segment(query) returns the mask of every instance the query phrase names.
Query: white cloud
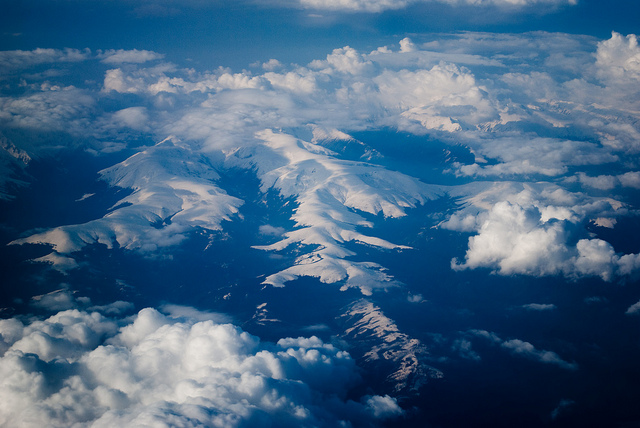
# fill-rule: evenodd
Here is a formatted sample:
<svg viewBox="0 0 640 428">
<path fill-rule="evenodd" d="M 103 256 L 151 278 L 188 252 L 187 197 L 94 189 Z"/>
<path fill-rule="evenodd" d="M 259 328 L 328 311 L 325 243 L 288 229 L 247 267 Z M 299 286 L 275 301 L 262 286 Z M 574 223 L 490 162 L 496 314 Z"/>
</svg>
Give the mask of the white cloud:
<svg viewBox="0 0 640 428">
<path fill-rule="evenodd" d="M 268 61 L 264 63 L 261 65 L 264 70 L 269 71 L 273 71 L 284 66 L 276 59 L 273 58 Z"/>
<path fill-rule="evenodd" d="M 635 315 L 640 313 L 640 301 L 630 306 L 625 313 L 629 315 Z"/>
<path fill-rule="evenodd" d="M 514 354 L 519 355 L 541 362 L 541 363 L 552 364 L 565 369 L 572 370 L 577 370 L 577 364 L 567 362 L 558 356 L 555 352 L 536 349 L 531 343 L 517 339 L 513 339 L 502 342 L 501 346 Z"/>
<path fill-rule="evenodd" d="M 424 302 L 424 300 L 422 294 L 410 294 L 407 296 L 407 300 L 412 303 L 419 303 Z"/>
<path fill-rule="evenodd" d="M 636 171 L 631 171 L 615 176 L 610 175 L 588 176 L 587 174 L 580 172 L 577 175 L 577 181 L 586 186 L 601 190 L 611 190 L 619 186 L 638 189 L 640 188 L 640 173 Z M 568 179 L 568 183 L 573 180 Z"/>
<path fill-rule="evenodd" d="M 103 86 L 103 91 L 108 92 L 144 94 L 155 96 L 163 94 L 189 94 L 195 92 L 215 92 L 227 89 L 238 89 L 261 88 L 266 85 L 264 79 L 240 73 L 233 74 L 221 68 L 212 73 L 206 73 L 202 75 L 197 74 L 190 70 L 181 70 L 182 73 L 178 73 L 173 64 L 161 64 L 154 67 L 127 69 L 126 72 L 121 68 L 106 70 Z M 178 75 L 172 77 L 172 73 Z"/>
<path fill-rule="evenodd" d="M 299 0 L 301 6 L 306 8 L 317 9 L 355 11 L 378 12 L 390 9 L 400 9 L 405 7 L 414 1 L 408 0 Z"/>
<path fill-rule="evenodd" d="M 271 236 L 281 236 L 285 233 L 285 229 L 282 227 L 276 227 L 269 225 L 261 225 L 259 228 L 260 233 L 264 235 Z"/>
<path fill-rule="evenodd" d="M 555 310 L 557 307 L 553 304 L 546 304 L 533 303 L 529 304 L 526 304 L 522 306 L 525 309 L 535 311 L 546 311 Z"/>
<path fill-rule="evenodd" d="M 132 50 L 124 50 L 122 49 L 116 50 L 111 49 L 101 53 L 98 57 L 102 58 L 102 62 L 107 64 L 140 63 L 162 59 L 164 55 L 151 51 L 134 49 Z"/>
<path fill-rule="evenodd" d="M 616 177 L 608 175 L 603 175 L 595 177 L 590 177 L 583 173 L 578 173 L 578 179 L 581 184 L 598 189 L 603 190 L 609 190 L 613 189 L 616 185 Z"/>
<path fill-rule="evenodd" d="M 452 269 L 492 268 L 495 273 L 503 275 L 521 274 L 539 276 L 563 274 L 573 279 L 588 276 L 598 276 L 607 281 L 611 281 L 615 275 L 628 275 L 640 267 L 637 254 L 618 255 L 609 243 L 600 239 L 581 239 L 574 245 L 568 244 L 575 229 L 575 225 L 594 214 L 615 216 L 617 210 L 623 211 L 620 203 L 607 199 L 595 200 L 552 187 L 536 189 L 528 186 L 518 193 L 513 193 L 513 187 L 502 183 L 475 194 L 466 200 L 472 204 L 440 225 L 444 228 L 466 231 L 477 231 L 476 235 L 470 237 L 468 249 L 463 262 L 456 259 L 452 260 Z"/>
<path fill-rule="evenodd" d="M 622 186 L 636 189 L 640 189 L 640 172 L 632 171 L 633 172 L 628 172 L 617 177 L 619 180 Z"/>
<path fill-rule="evenodd" d="M 567 173 L 570 166 L 597 165 L 618 161 L 617 157 L 608 151 L 594 147 L 591 143 L 547 138 L 527 138 L 525 143 L 521 138 L 507 138 L 495 138 L 471 143 L 477 155 L 498 161 L 498 163 L 487 165 L 476 163 L 468 165 L 454 164 L 457 174 L 464 176 L 508 176 L 527 176 L 532 175 L 559 176 Z M 586 175 L 581 175 L 580 180 L 592 187 L 615 185 L 613 179 L 602 178 L 590 180 Z"/>
<path fill-rule="evenodd" d="M 0 66 L 1 74 L 9 73 L 42 64 L 69 63 L 84 61 L 90 57 L 91 53 L 88 49 L 83 50 L 73 49 L 48 49 L 39 48 L 29 51 L 18 50 L 10 51 L 0 51 Z"/>
<path fill-rule="evenodd" d="M 612 278 L 618 259 L 611 244 L 605 241 L 598 239 L 583 239 L 577 242 L 576 247 L 578 251 L 578 257 L 575 261 L 575 266 L 579 274 L 588 275 L 600 276 L 603 280 L 608 281 Z"/>
<path fill-rule="evenodd" d="M 564 262 L 569 258 L 568 250 L 564 244 L 566 240 L 564 229 L 560 222 L 546 223 L 541 223 L 539 210 L 534 208 L 526 209 L 524 207 L 506 202 L 498 202 L 490 211 L 488 217 L 480 227 L 478 235 L 469 238 L 469 247 L 463 264 L 451 264 L 455 269 L 479 267 L 483 266 L 496 268 L 499 273 L 507 275 L 517 273 L 523 273 L 535 275 L 550 275 L 555 274 L 562 270 Z"/>
<path fill-rule="evenodd" d="M 400 52 L 403 53 L 412 52 L 416 50 L 416 46 L 413 43 L 410 38 L 406 37 L 399 42 L 400 48 Z"/>
<path fill-rule="evenodd" d="M 348 46 L 342 48 L 334 49 L 332 53 L 326 56 L 326 60 L 316 60 L 310 63 L 310 68 L 319 69 L 326 73 L 332 73 L 334 70 L 342 73 L 346 73 L 354 75 L 362 74 L 366 70 L 371 67 L 371 62 L 367 61 L 359 52 Z"/>
<path fill-rule="evenodd" d="M 347 353 L 314 337 L 282 339 L 275 344 L 265 343 L 234 326 L 184 317 L 172 318 L 147 307 L 131 318 L 110 319 L 98 314 L 71 310 L 61 312 L 49 318 L 24 324 L 16 319 L 0 320 L 1 347 L 0 362 L 0 424 L 8 426 L 121 426 L 167 424 L 174 426 L 338 426 L 346 423 L 374 425 L 379 421 L 404 414 L 395 399 L 388 396 L 363 396 L 359 403 L 345 399 L 347 391 L 359 381 L 354 369 L 354 362 Z"/>
<path fill-rule="evenodd" d="M 71 293 L 66 289 L 61 289 L 46 294 L 32 297 L 30 302 L 31 306 L 38 308 L 46 309 L 50 311 L 59 311 L 69 309 L 75 307 L 75 301 Z"/>
<path fill-rule="evenodd" d="M 317 89 L 315 77 L 303 72 L 289 72 L 285 74 L 282 74 L 270 72 L 264 74 L 264 78 L 268 80 L 271 85 L 275 88 L 293 92 L 294 93 L 307 96 L 313 93 Z"/>
<path fill-rule="evenodd" d="M 632 79 L 636 80 L 640 79 L 640 49 L 636 35 L 630 34 L 625 37 L 616 32 L 612 32 L 612 38 L 598 43 L 597 58 L 597 64 L 601 76 L 606 79 Z"/>
<path fill-rule="evenodd" d="M 118 111 L 113 114 L 113 118 L 120 126 L 124 126 L 138 130 L 148 130 L 149 116 L 145 107 L 130 107 Z"/>
<path fill-rule="evenodd" d="M 442 3 L 457 6 L 464 5 L 468 5 L 481 7 L 491 5 L 501 7 L 521 7 L 539 4 L 557 6 L 577 4 L 577 0 L 296 0 L 302 7 L 311 9 L 356 12 L 361 12 L 378 13 L 387 10 L 401 9 L 413 4 L 422 3 Z"/>
<path fill-rule="evenodd" d="M 578 365 L 574 362 L 568 362 L 560 357 L 557 353 L 546 350 L 540 350 L 530 343 L 519 339 L 503 340 L 495 333 L 484 330 L 473 330 L 468 332 L 475 336 L 484 338 L 508 351 L 513 355 L 520 356 L 546 364 L 551 364 L 567 370 L 578 370 Z"/>
<path fill-rule="evenodd" d="M 46 90 L 28 94 L 20 98 L 0 97 L 0 122 L 3 126 L 31 130 L 52 131 L 63 131 L 78 135 L 79 134 L 85 135 L 91 132 L 88 118 L 94 110 L 96 100 L 87 91 L 71 86 L 50 90 Z"/>
</svg>

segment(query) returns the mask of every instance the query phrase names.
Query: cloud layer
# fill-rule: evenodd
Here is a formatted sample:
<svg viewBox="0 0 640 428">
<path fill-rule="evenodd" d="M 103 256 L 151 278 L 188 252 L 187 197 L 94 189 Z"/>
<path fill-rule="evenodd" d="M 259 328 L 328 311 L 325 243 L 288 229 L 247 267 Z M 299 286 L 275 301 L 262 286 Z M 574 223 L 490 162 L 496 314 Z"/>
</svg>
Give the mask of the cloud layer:
<svg viewBox="0 0 640 428">
<path fill-rule="evenodd" d="M 273 193 L 296 204 L 290 215 L 294 226 L 282 231 L 282 240 L 255 247 L 276 252 L 298 252 L 291 266 L 268 275 L 265 283 L 278 286 L 301 276 L 314 276 L 326 283 L 340 282 L 366 293 L 398 285 L 381 264 L 355 258 L 354 244 L 389 250 L 407 250 L 407 245 L 375 236 L 377 223 L 407 215 L 415 207 L 446 195 L 459 204 L 439 227 L 471 234 L 467 251 L 452 262 L 453 269 L 488 268 L 499 274 L 562 275 L 572 278 L 595 276 L 607 281 L 634 272 L 640 264 L 638 254 L 620 254 L 606 241 L 587 232 L 588 224 L 615 228 L 617 218 L 634 213 L 633 200 L 625 193 L 640 187 L 638 108 L 637 39 L 615 33 L 607 40 L 561 34 L 535 33 L 524 35 L 466 33 L 417 42 L 407 38 L 367 53 L 345 45 L 303 66 L 272 61 L 262 71 L 235 73 L 225 68 L 201 72 L 161 61 L 162 55 L 145 51 L 42 51 L 5 53 L 5 61 L 14 64 L 69 64 L 69 60 L 101 62 L 104 72 L 101 89 L 80 88 L 34 76 L 20 84 L 26 88 L 22 95 L 1 97 L 3 127 L 14 130 L 64 130 L 91 140 L 91 147 L 97 154 L 126 149 L 127 137 L 145 135 L 163 143 L 134 149 L 140 152 L 101 174 L 109 184 L 134 190 L 107 214 L 85 224 L 63 226 L 27 237 L 16 243 L 50 243 L 57 253 L 42 260 L 72 266 L 68 256 L 91 243 L 113 244 L 142 253 L 179 244 L 196 228 L 217 230 L 241 210 L 242 202 L 217 184 L 217 172 L 239 167 L 256 173 L 262 194 Z M 349 133 L 389 129 L 464 148 L 467 158 L 444 157 L 437 173 L 419 179 L 389 167 L 384 156 Z M 124 102 L 121 109 L 104 110 L 116 100 Z M 395 141 L 382 146 L 388 152 Z"/>
<path fill-rule="evenodd" d="M 275 343 L 266 343 L 230 324 L 219 324 L 207 318 L 207 313 L 195 318 L 164 315 L 154 309 L 148 308 L 131 317 L 110 318 L 98 312 L 66 310 L 45 319 L 22 321 L 14 318 L 0 321 L 0 372 L 1 376 L 0 424 L 7 426 L 131 426 L 138 425 L 187 426 L 355 426 L 376 425 L 377 421 L 401 416 L 404 412 L 390 396 L 364 396 L 357 402 L 345 399 L 347 391 L 359 381 L 353 361 L 347 353 L 314 337 L 285 338 Z"/>
<path fill-rule="evenodd" d="M 455 6 L 467 5 L 483 7 L 490 6 L 513 8 L 519 8 L 527 6 L 536 6 L 540 4 L 545 7 L 553 6 L 576 5 L 578 0 L 396 0 L 398 1 L 390 0 L 296 0 L 301 7 L 311 9 L 356 12 L 369 12 L 376 13 L 388 10 L 401 9 L 413 4 L 426 3 L 440 3 Z"/>
</svg>

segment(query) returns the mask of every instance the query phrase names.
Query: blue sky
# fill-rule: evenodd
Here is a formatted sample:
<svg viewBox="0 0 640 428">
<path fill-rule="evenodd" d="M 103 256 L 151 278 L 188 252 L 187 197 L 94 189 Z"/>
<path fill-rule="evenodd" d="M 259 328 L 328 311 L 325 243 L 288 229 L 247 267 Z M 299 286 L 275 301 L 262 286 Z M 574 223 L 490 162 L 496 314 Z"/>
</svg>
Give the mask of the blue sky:
<svg viewBox="0 0 640 428">
<path fill-rule="evenodd" d="M 203 67 L 226 66 L 241 69 L 253 62 L 276 58 L 284 62 L 304 63 L 337 47 L 347 45 L 368 50 L 387 43 L 395 38 L 413 33 L 472 31 L 522 32 L 531 31 L 544 31 L 591 35 L 605 39 L 613 30 L 625 34 L 637 32 L 640 7 L 634 0 L 617 0 L 609 2 L 581 0 L 574 5 L 564 1 L 560 6 L 545 2 L 519 7 L 450 5 L 439 2 L 418 2 L 407 7 L 376 12 L 301 8 L 291 2 L 264 1 L 247 1 L 131 2 L 127 0 L 82 2 L 67 0 L 53 2 L 28 0 L 19 2 L 7 2 L 2 18 L 3 33 L 0 40 L 1 49 L 32 49 L 38 47 L 62 48 L 67 47 L 101 49 L 146 49 L 166 53 L 171 60 L 179 63 L 188 58 Z"/>
</svg>

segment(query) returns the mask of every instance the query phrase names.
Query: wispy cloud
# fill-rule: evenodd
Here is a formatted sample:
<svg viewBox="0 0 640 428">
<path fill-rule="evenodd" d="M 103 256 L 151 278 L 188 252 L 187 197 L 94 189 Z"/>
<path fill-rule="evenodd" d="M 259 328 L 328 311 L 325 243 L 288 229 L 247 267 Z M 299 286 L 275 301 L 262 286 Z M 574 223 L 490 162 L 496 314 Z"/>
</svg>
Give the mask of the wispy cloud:
<svg viewBox="0 0 640 428">
<path fill-rule="evenodd" d="M 414 4 L 425 3 L 438 3 L 455 6 L 468 6 L 481 7 L 494 6 L 502 8 L 519 8 L 541 4 L 546 7 L 555 6 L 573 5 L 577 4 L 577 0 L 490 0 L 486 1 L 478 0 L 376 0 L 295 0 L 301 7 L 319 10 L 326 10 L 352 12 L 364 12 L 377 13 L 389 10 L 401 9 Z"/>
<path fill-rule="evenodd" d="M 540 350 L 530 343 L 519 339 L 515 339 L 503 340 L 495 333 L 484 330 L 472 330 L 468 332 L 474 336 L 484 338 L 517 356 L 521 356 L 541 363 L 554 365 L 567 370 L 578 370 L 578 365 L 574 362 L 568 362 L 560 357 L 557 353 L 546 350 Z M 466 346 L 464 352 L 471 353 L 470 347 Z"/>
</svg>

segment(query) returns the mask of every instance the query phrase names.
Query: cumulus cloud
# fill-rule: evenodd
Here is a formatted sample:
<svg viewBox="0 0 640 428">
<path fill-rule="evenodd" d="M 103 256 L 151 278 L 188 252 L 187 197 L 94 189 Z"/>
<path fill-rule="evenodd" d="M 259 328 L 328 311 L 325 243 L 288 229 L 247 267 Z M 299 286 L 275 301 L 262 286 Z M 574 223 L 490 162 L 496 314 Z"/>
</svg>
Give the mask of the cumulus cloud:
<svg viewBox="0 0 640 428">
<path fill-rule="evenodd" d="M 468 269 L 486 267 L 501 275 L 522 274 L 540 276 L 563 274 L 569 277 L 598 276 L 608 282 L 616 275 L 627 275 L 637 269 L 637 254 L 617 255 L 612 246 L 604 240 L 591 238 L 579 239 L 575 245 L 569 244 L 576 224 L 592 212 L 601 213 L 607 204 L 612 212 L 622 207 L 614 201 L 607 200 L 578 202 L 575 196 L 557 189 L 553 191 L 549 189 L 532 193 L 529 189 L 507 198 L 505 193 L 496 194 L 491 190 L 475 195 L 470 199 L 479 206 L 488 203 L 487 210 L 474 214 L 457 214 L 440 226 L 460 230 L 476 230 L 477 234 L 469 238 L 469 244 L 464 261 L 452 260 L 452 269 Z M 493 202 L 486 199 L 494 196 L 506 199 Z"/>
<path fill-rule="evenodd" d="M 600 75 L 607 79 L 640 79 L 640 49 L 636 35 L 630 34 L 625 37 L 617 32 L 612 32 L 612 38 L 598 43 L 597 58 L 597 65 L 599 68 Z"/>
<path fill-rule="evenodd" d="M 196 318 L 168 316 L 148 307 L 131 318 L 107 318 L 101 314 L 70 310 L 60 312 L 46 319 L 24 322 L 16 319 L 0 320 L 0 371 L 2 398 L 0 406 L 0 424 L 26 426 L 122 426 L 163 424 L 174 426 L 338 426 L 342 424 L 369 425 L 404 414 L 395 399 L 388 396 L 364 396 L 358 401 L 347 400 L 346 392 L 359 381 L 354 369 L 355 365 L 349 354 L 315 337 L 286 338 L 274 343 L 266 343 L 234 326 Z"/>
<path fill-rule="evenodd" d="M 32 93 L 20 98 L 0 97 L 0 122 L 4 127 L 30 130 L 47 131 L 63 131 L 78 135 L 90 134 L 89 117 L 93 113 L 96 100 L 87 91 L 71 86 L 62 87 L 56 86 L 44 88 L 44 90 Z"/>
<path fill-rule="evenodd" d="M 575 178 L 571 177 L 566 180 L 570 183 L 576 181 L 585 186 L 601 190 L 611 190 L 619 186 L 637 189 L 640 188 L 640 173 L 636 171 L 630 171 L 616 176 L 610 175 L 589 176 L 585 173 L 579 172 Z"/>
<path fill-rule="evenodd" d="M 499 272 L 505 274 L 519 273 L 540 274 L 556 274 L 563 266 L 558 264 L 568 258 L 566 246 L 562 245 L 566 239 L 564 235 L 564 229 L 559 222 L 541 224 L 539 211 L 534 208 L 526 209 L 521 206 L 505 202 L 499 202 L 491 210 L 487 219 L 480 227 L 478 235 L 469 238 L 469 246 L 464 263 L 460 265 L 453 263 L 452 268 L 471 268 L 483 266 L 496 266 Z"/>
</svg>

